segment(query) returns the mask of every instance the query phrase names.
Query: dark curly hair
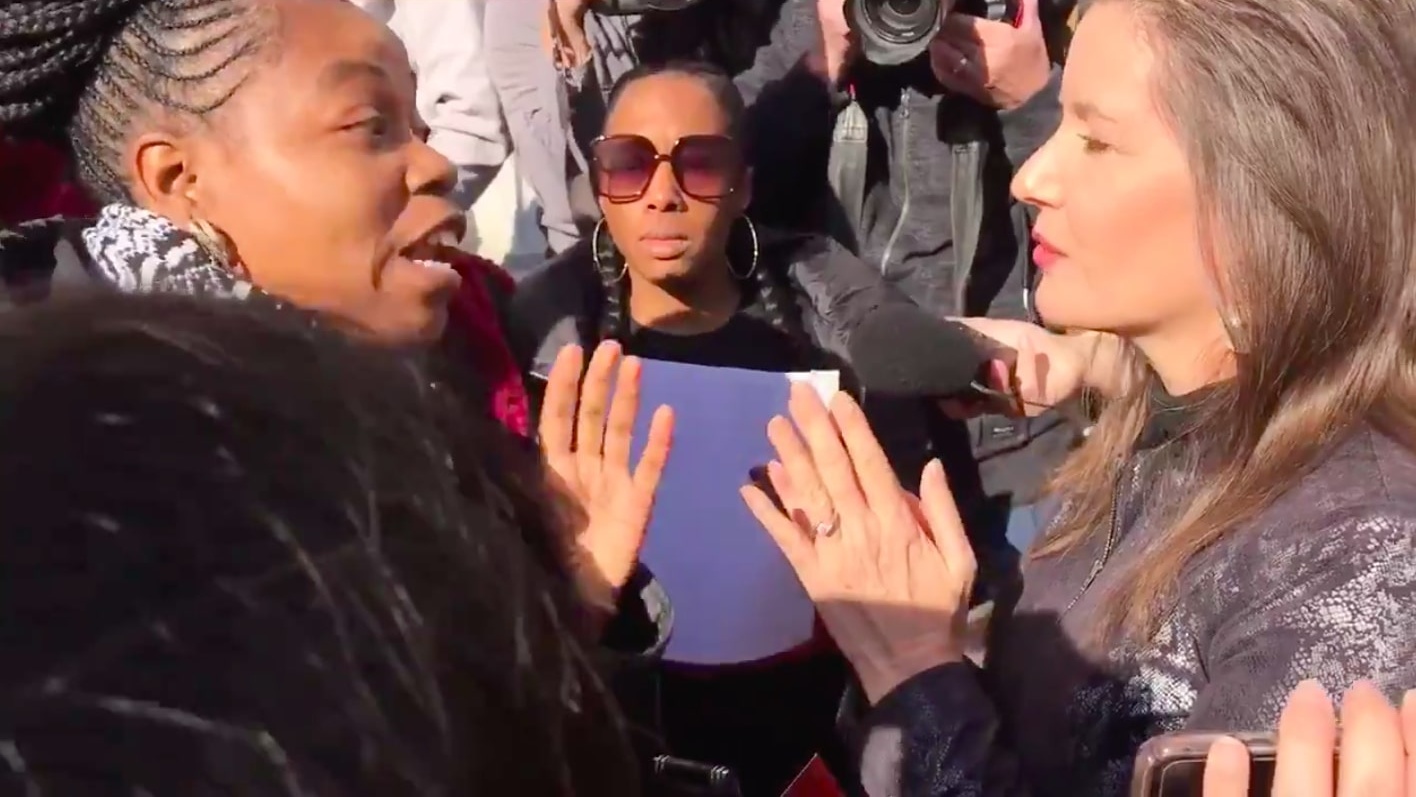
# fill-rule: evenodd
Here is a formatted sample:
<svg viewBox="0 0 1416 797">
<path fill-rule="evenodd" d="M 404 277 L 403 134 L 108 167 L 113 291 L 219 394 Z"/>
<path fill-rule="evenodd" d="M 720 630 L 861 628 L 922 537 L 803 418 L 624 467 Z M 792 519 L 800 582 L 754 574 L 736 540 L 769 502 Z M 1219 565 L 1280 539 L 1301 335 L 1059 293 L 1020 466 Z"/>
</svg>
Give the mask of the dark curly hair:
<svg viewBox="0 0 1416 797">
<path fill-rule="evenodd" d="M 637 794 L 637 774 L 619 716 L 580 639 L 566 580 L 529 555 L 525 536 L 553 534 L 535 458 L 513 457 L 498 423 L 458 407 L 407 358 L 313 327 L 303 316 L 249 304 L 156 295 L 52 302 L 0 315 L 0 661 L 0 794 L 119 795 L 538 795 Z"/>
<path fill-rule="evenodd" d="M 82 183 L 102 202 L 127 200 L 126 178 L 121 172 L 118 156 L 136 117 L 158 111 L 198 119 L 221 107 L 249 77 L 253 63 L 279 29 L 276 9 L 261 0 L 6 0 L 0 4 L 0 128 L 9 133 L 65 142 L 72 149 Z"/>
<path fill-rule="evenodd" d="M 745 106 L 742 96 L 726 72 L 710 63 L 698 61 L 671 61 L 664 63 L 642 64 L 624 74 L 616 83 L 609 96 L 609 113 L 613 111 L 628 87 L 641 80 L 663 74 L 684 75 L 700 81 L 708 88 L 729 120 L 729 133 L 739 142 L 744 142 Z M 621 339 L 629 334 L 628 303 L 629 281 L 621 278 L 624 264 L 623 257 L 607 236 L 597 235 L 592 244 L 604 295 L 598 327 L 599 339 Z M 757 296 L 772 326 L 795 341 L 804 342 L 805 336 L 793 298 L 778 267 L 767 258 L 760 258 L 751 276 L 741 281 L 744 290 Z M 754 243 L 744 226 L 738 226 L 729 241 L 729 262 L 750 263 L 753 258 L 752 247 Z M 746 159 L 750 162 L 750 152 L 744 152 Z"/>
</svg>

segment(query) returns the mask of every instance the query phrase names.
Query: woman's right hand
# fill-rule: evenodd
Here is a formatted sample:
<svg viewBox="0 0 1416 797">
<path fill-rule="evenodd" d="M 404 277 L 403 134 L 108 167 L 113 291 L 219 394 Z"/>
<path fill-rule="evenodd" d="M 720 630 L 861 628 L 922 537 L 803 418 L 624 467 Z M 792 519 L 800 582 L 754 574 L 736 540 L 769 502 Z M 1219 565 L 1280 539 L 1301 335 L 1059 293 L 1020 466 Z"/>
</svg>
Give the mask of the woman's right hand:
<svg viewBox="0 0 1416 797">
<path fill-rule="evenodd" d="M 1007 396 L 1009 400 L 983 403 L 952 400 L 944 402 L 944 410 L 953 417 L 969 417 L 987 412 L 1017 416 L 1035 416 L 1076 397 L 1087 387 L 1113 392 L 1107 382 L 1115 376 L 1119 341 L 1109 334 L 1094 332 L 1071 334 L 1055 333 L 1029 322 L 978 317 L 951 318 L 998 345 L 1001 355 L 992 361 L 988 370 L 988 387 Z"/>
<path fill-rule="evenodd" d="M 636 463 L 631 456 L 633 431 L 639 408 L 641 363 L 636 357 L 623 358 L 618 343 L 600 343 L 582 377 L 584 353 L 577 345 L 562 348 L 548 377 L 539 430 L 540 445 L 560 491 L 573 503 L 571 517 L 566 518 L 568 558 L 578 591 L 586 602 L 599 611 L 602 621 L 613 613 L 618 594 L 635 570 L 651 517 L 655 496 L 672 444 L 673 414 L 668 406 L 658 406 L 651 419 L 643 450 Z"/>
<path fill-rule="evenodd" d="M 1345 695 L 1341 710 L 1340 734 L 1331 701 L 1318 683 L 1310 681 L 1297 686 L 1280 717 L 1273 797 L 1402 797 L 1416 790 L 1416 700 L 1409 693 L 1398 712 L 1371 682 L 1359 682 Z M 1235 739 L 1223 739 L 1211 746 L 1204 773 L 1203 797 L 1249 797 L 1250 771 L 1246 747 Z M 1339 751 L 1342 759 L 1335 767 Z"/>
</svg>

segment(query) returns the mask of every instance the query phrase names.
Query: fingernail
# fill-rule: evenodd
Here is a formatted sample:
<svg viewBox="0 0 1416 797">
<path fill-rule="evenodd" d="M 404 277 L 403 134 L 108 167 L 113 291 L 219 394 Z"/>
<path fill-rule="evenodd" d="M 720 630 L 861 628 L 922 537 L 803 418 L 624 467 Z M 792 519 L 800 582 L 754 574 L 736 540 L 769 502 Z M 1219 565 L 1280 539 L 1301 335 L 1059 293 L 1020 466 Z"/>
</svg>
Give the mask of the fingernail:
<svg viewBox="0 0 1416 797">
<path fill-rule="evenodd" d="M 1321 682 L 1315 679 L 1309 679 L 1298 684 L 1291 696 L 1291 700 L 1318 701 L 1331 705 L 1331 699 Z"/>
<path fill-rule="evenodd" d="M 852 403 L 850 396 L 846 392 L 837 390 L 831 397 L 829 403 L 830 411 L 834 414 L 841 414 L 850 410 Z"/>
<path fill-rule="evenodd" d="M 1215 753 L 1234 755 L 1242 754 L 1247 756 L 1248 752 L 1247 748 L 1242 742 L 1235 738 L 1230 736 L 1221 736 L 1213 742 L 1210 752 Z"/>
</svg>

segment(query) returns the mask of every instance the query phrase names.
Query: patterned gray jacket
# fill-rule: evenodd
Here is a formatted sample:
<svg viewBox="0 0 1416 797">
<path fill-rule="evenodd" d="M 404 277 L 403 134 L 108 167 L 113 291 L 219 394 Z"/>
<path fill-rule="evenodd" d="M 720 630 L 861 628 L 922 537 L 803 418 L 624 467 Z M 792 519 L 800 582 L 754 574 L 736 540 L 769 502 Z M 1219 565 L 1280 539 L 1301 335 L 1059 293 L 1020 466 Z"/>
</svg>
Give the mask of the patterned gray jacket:
<svg viewBox="0 0 1416 797">
<path fill-rule="evenodd" d="M 1149 736 L 1176 730 L 1265 730 L 1273 727 L 1289 692 L 1303 679 L 1317 679 L 1335 696 L 1357 679 L 1371 678 L 1393 699 L 1416 681 L 1416 454 L 1368 427 L 1347 434 L 1291 491 L 1191 562 L 1177 586 L 1177 604 L 1147 645 L 1086 645 L 1117 579 L 1144 559 L 1161 530 L 1151 498 L 1162 480 L 1185 479 L 1183 434 L 1167 440 L 1163 432 L 1136 451 L 1119 486 L 1112 528 L 1065 554 L 1032 562 L 1015 609 L 994 623 L 986 670 L 948 664 L 921 674 L 889 694 L 867 715 L 858 740 L 864 785 L 871 797 L 902 797 L 1064 795 L 1107 797 L 1126 794 L 1137 749 Z"/>
</svg>

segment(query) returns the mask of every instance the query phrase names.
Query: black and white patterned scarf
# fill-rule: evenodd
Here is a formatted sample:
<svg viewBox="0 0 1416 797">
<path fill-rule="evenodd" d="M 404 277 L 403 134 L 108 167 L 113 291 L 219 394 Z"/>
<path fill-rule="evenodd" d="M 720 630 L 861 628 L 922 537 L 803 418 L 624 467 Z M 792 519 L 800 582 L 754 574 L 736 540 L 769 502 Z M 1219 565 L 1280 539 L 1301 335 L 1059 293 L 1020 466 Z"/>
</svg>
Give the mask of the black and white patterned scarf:
<svg viewBox="0 0 1416 797">
<path fill-rule="evenodd" d="M 193 236 L 167 219 L 140 208 L 121 204 L 112 204 L 103 208 L 94 224 L 82 232 L 83 242 L 99 276 L 119 290 L 128 293 L 173 293 L 245 300 L 258 290 L 232 269 L 218 262 Z"/>
</svg>

